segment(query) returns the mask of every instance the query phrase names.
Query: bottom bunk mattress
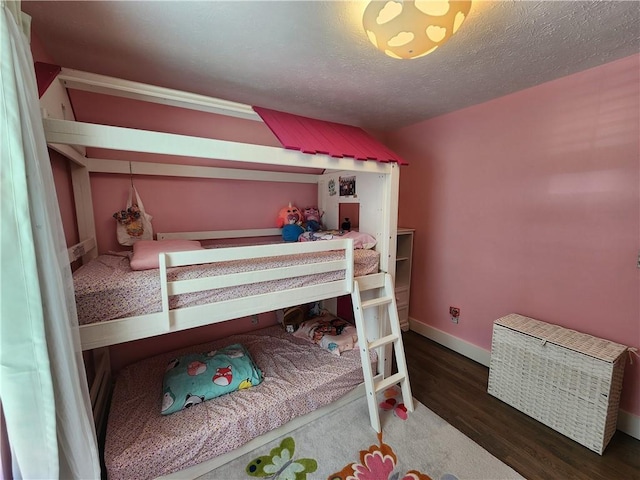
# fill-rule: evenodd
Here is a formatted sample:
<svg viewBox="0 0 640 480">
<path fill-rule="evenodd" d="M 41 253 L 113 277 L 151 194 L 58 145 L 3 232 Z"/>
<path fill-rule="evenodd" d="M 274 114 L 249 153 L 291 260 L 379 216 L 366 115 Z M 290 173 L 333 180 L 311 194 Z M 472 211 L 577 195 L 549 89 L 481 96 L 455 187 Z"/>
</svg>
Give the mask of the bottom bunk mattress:
<svg viewBox="0 0 640 480">
<path fill-rule="evenodd" d="M 278 427 L 297 417 L 333 402 L 364 381 L 358 348 L 334 355 L 314 344 L 285 332 L 280 325 L 263 329 L 156 356 L 126 367 L 117 375 L 108 421 L 104 457 L 109 480 L 152 478 L 174 472 L 198 464 L 239 447 L 254 438 Z M 238 343 L 245 347 L 263 374 L 263 381 L 258 385 L 221 396 L 169 415 L 162 415 L 163 379 L 168 364 L 177 357 L 194 352 L 207 352 Z M 375 358 L 371 357 L 372 362 L 375 372 Z"/>
</svg>

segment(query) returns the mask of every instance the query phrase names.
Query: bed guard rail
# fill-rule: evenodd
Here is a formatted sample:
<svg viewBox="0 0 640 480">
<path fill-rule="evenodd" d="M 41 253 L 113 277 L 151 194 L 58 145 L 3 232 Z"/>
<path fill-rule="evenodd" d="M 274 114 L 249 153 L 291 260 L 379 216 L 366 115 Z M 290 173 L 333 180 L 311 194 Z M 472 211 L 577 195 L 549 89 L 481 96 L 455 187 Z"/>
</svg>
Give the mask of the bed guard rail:
<svg viewBox="0 0 640 480">
<path fill-rule="evenodd" d="M 354 269 L 353 242 L 350 238 L 340 240 L 216 248 L 183 252 L 161 253 L 159 257 L 162 310 L 156 313 L 80 326 L 83 350 L 187 329 L 275 310 L 301 304 L 350 294 L 354 287 Z M 345 274 L 334 280 L 263 293 L 198 305 L 172 308 L 170 302 L 172 296 L 312 275 L 343 270 Z M 172 279 L 172 271 L 174 267 L 287 256 L 325 252 L 344 251 L 343 255 L 314 259 L 311 263 L 271 268 L 256 267 L 250 271 L 222 275 L 204 276 L 192 279 Z"/>
</svg>

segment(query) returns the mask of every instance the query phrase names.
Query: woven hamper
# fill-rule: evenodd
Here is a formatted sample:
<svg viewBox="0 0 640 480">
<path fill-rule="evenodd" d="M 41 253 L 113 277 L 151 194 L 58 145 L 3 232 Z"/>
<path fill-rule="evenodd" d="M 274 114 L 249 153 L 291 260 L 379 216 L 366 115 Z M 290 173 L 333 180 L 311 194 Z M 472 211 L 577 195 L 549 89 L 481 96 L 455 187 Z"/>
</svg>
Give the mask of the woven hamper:
<svg viewBox="0 0 640 480">
<path fill-rule="evenodd" d="M 627 347 L 622 345 L 516 314 L 510 314 L 494 322 L 488 388 L 490 394 L 564 435 L 601 455 L 615 432 Z"/>
</svg>

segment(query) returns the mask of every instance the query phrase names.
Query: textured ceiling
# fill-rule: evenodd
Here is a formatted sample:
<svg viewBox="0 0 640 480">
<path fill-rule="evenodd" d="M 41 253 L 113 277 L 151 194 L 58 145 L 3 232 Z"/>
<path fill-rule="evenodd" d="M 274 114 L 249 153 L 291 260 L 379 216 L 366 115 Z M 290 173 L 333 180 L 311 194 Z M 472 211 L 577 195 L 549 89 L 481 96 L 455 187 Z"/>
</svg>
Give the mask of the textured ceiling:
<svg viewBox="0 0 640 480">
<path fill-rule="evenodd" d="M 119 1 L 45 2 L 23 1 L 23 10 L 33 16 L 33 29 L 54 61 L 61 66 L 128 79 L 312 117 L 378 129 L 401 127 L 640 52 L 640 3 L 636 1 L 474 1 L 467 21 L 450 41 L 430 55 L 414 60 L 395 60 L 381 53 L 368 42 L 359 20 L 367 2 L 323 1 Z"/>
</svg>

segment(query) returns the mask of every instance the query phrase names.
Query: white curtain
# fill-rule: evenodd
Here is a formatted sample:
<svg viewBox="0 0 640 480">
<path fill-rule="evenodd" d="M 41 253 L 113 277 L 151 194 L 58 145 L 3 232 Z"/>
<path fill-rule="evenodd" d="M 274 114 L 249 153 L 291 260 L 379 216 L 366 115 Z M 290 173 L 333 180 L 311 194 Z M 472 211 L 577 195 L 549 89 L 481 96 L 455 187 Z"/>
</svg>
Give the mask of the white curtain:
<svg viewBox="0 0 640 480">
<path fill-rule="evenodd" d="M 1 223 L 0 330 L 0 394 L 11 451 L 12 477 L 35 479 L 85 479 L 100 478 L 100 469 L 89 395 L 81 353 L 71 275 L 53 178 L 41 121 L 33 62 L 18 3 L 2 0 L 0 50 L 0 118 L 1 190 L 0 219 Z"/>
</svg>

